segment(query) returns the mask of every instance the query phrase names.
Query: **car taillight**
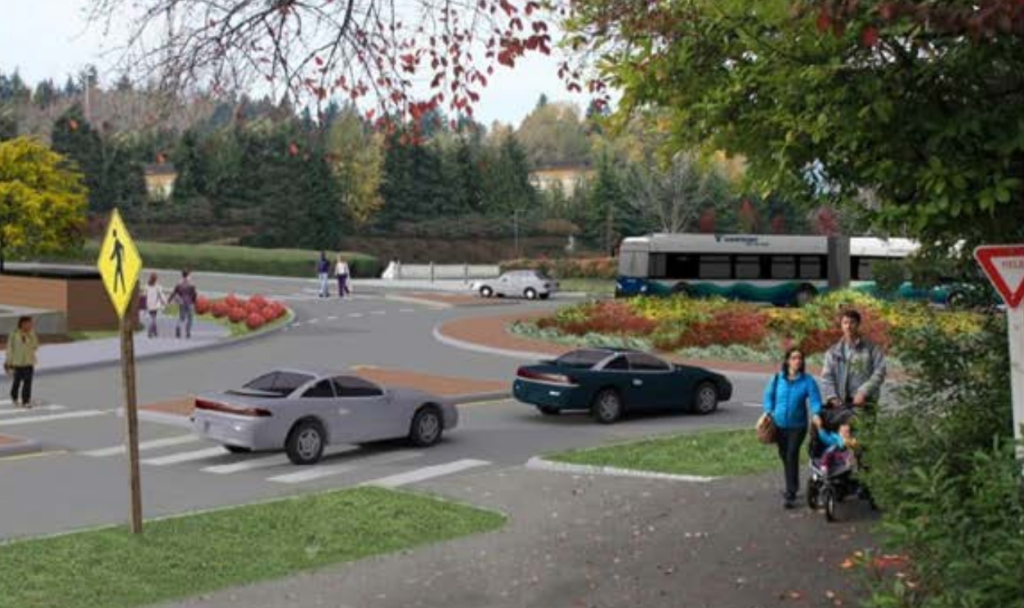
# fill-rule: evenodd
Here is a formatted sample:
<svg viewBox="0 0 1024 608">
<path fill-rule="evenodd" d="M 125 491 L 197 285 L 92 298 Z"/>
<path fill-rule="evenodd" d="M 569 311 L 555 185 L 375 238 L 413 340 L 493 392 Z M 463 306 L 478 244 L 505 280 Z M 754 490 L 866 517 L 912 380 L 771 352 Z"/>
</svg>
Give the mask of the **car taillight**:
<svg viewBox="0 0 1024 608">
<path fill-rule="evenodd" d="M 555 374 L 539 372 L 525 368 L 518 368 L 517 376 L 527 380 L 572 386 L 576 384 L 573 378 L 567 375 L 561 374 Z"/>
<path fill-rule="evenodd" d="M 201 399 L 197 399 L 195 403 L 195 408 L 200 410 L 215 411 L 235 415 L 253 417 L 271 417 L 273 413 L 268 410 L 263 408 L 245 408 L 235 407 L 225 404 Z"/>
</svg>

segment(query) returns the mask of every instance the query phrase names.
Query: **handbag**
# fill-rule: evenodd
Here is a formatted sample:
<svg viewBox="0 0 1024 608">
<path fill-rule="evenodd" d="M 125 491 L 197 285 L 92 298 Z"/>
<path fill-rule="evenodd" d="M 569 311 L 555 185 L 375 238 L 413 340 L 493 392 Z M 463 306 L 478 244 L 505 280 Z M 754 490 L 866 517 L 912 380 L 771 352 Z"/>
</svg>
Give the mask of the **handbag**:
<svg viewBox="0 0 1024 608">
<path fill-rule="evenodd" d="M 764 413 L 758 420 L 755 428 L 757 435 L 758 441 L 763 444 L 771 444 L 776 442 L 776 436 L 777 428 L 770 413 Z M 777 384 L 778 375 L 774 375 L 772 383 L 772 394 L 774 395 Z"/>
</svg>

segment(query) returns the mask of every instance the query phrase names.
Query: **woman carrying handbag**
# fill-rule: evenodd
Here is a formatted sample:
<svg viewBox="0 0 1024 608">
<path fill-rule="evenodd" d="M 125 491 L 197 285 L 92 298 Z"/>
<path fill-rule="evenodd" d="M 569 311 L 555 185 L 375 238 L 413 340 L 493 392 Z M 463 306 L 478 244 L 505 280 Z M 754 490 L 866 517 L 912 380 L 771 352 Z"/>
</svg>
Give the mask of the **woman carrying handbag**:
<svg viewBox="0 0 1024 608">
<path fill-rule="evenodd" d="M 797 347 L 787 350 L 779 373 L 775 374 L 766 387 L 763 402 L 764 412 L 774 427 L 774 438 L 785 473 L 784 507 L 788 509 L 795 507 L 799 483 L 800 450 L 806 437 L 809 417 L 808 406 L 815 415 L 822 407 L 819 389 L 813 377 L 806 373 L 804 355 Z M 768 427 L 766 423 L 758 422 L 759 439 L 767 435 L 767 431 L 762 431 L 762 426 Z"/>
</svg>

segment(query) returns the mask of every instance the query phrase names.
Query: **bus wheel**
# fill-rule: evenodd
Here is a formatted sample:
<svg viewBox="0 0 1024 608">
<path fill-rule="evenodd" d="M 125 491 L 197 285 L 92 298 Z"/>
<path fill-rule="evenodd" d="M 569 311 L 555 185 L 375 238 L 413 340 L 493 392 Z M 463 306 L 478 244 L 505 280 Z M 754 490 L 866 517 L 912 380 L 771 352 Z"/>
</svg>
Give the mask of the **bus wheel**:
<svg viewBox="0 0 1024 608">
<path fill-rule="evenodd" d="M 797 307 L 802 307 L 809 303 L 817 294 L 816 290 L 813 286 L 807 285 L 803 285 L 796 292 L 794 301 Z"/>
</svg>

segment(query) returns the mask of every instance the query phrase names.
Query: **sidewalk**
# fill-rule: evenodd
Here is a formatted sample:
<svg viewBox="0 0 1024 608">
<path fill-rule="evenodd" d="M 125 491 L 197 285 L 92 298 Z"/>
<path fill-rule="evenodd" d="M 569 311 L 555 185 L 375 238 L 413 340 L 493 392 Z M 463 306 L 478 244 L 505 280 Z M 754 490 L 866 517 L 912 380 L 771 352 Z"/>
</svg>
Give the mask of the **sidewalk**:
<svg viewBox="0 0 1024 608">
<path fill-rule="evenodd" d="M 811 608 L 856 606 L 863 595 L 860 572 L 845 562 L 854 552 L 873 545 L 869 530 L 875 516 L 862 504 L 849 503 L 845 523 L 827 524 L 823 515 L 805 508 L 785 512 L 777 495 L 777 476 L 742 477 L 701 484 L 586 476 L 513 469 L 462 475 L 417 485 L 417 489 L 509 514 L 508 526 L 495 532 L 311 572 L 276 581 L 230 589 L 167 605 L 177 608 L 301 608 L 321 606 L 372 608 L 555 608 L 609 608 L 633 606 L 648 608 Z"/>
<path fill-rule="evenodd" d="M 174 338 L 175 319 L 163 316 L 158 321 L 159 337 L 151 339 L 147 337 L 145 328 L 135 333 L 135 356 L 136 360 L 206 348 L 230 338 L 230 329 L 217 323 L 196 319 L 193 328 L 191 340 Z M 121 354 L 120 337 L 113 337 L 58 344 L 43 344 L 38 351 L 37 373 L 43 373 L 97 366 L 119 361 Z M 0 363 L 5 359 L 6 354 L 0 350 Z"/>
</svg>

